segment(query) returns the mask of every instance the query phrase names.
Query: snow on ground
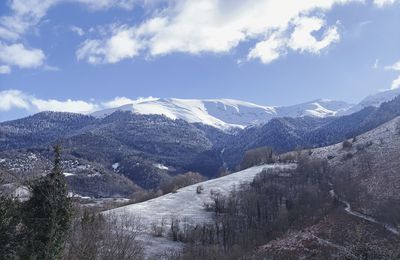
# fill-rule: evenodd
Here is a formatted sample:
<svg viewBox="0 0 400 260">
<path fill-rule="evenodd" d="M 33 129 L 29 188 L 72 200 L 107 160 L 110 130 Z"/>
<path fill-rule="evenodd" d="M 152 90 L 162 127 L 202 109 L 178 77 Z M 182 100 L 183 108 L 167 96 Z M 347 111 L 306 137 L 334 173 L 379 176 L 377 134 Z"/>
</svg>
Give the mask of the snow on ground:
<svg viewBox="0 0 400 260">
<path fill-rule="evenodd" d="M 157 163 L 159 164 L 153 164 L 153 166 L 159 169 L 164 170 L 169 170 L 169 167 L 166 166 L 162 164 Z"/>
<path fill-rule="evenodd" d="M 322 158 L 326 159 L 330 156 L 332 163 L 341 163 L 343 155 L 350 152 L 354 153 L 357 151 L 357 147 L 368 147 L 369 150 L 377 150 L 375 151 L 381 153 L 384 148 L 386 152 L 392 149 L 398 149 L 394 144 L 398 141 L 398 136 L 397 132 L 399 131 L 397 126 L 400 121 L 400 117 L 396 117 L 390 121 L 379 126 L 371 130 L 356 137 L 356 139 L 354 142 L 350 139 L 352 143 L 352 149 L 343 149 L 343 145 L 342 142 L 332 145 L 324 147 L 312 149 L 312 156 L 318 158 Z M 385 161 L 384 157 L 381 158 Z"/>
<path fill-rule="evenodd" d="M 204 210 L 204 204 L 211 203 L 210 192 L 215 191 L 227 196 L 234 187 L 238 188 L 242 184 L 250 183 L 256 175 L 266 168 L 278 168 L 284 170 L 296 168 L 295 164 L 273 164 L 267 165 L 257 166 L 219 178 L 207 181 L 179 189 L 176 193 L 172 193 L 150 200 L 143 202 L 122 207 L 104 212 L 113 216 L 129 216 L 140 220 L 143 227 L 143 232 L 140 238 L 145 243 L 145 251 L 148 256 L 153 256 L 168 250 L 178 250 L 183 244 L 171 241 L 168 237 L 168 233 L 170 229 L 170 223 L 172 219 L 177 219 L 181 220 L 181 225 L 186 224 L 197 224 L 206 223 L 212 219 L 213 213 Z M 152 226 L 156 225 L 160 226 L 163 221 L 165 233 L 162 237 L 153 237 Z M 200 195 L 195 191 L 200 184 L 204 188 Z"/>
<path fill-rule="evenodd" d="M 21 186 L 17 188 L 16 188 L 13 195 L 14 195 L 14 197 L 21 201 L 25 201 L 29 199 L 30 193 L 29 188 L 25 186 Z"/>
<path fill-rule="evenodd" d="M 68 177 L 76 175 L 77 174 L 65 172 L 62 174 L 66 177 Z"/>
<path fill-rule="evenodd" d="M 119 167 L 121 165 L 119 163 L 116 163 L 112 164 L 112 167 L 115 172 Z"/>
</svg>

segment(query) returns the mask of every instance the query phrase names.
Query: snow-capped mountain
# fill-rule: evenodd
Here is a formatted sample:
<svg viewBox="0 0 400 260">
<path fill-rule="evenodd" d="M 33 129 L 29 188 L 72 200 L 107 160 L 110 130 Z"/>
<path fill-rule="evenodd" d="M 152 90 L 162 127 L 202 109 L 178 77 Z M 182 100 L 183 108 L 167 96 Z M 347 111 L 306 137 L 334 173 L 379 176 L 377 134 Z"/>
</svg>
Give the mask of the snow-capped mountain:
<svg viewBox="0 0 400 260">
<path fill-rule="evenodd" d="M 302 104 L 284 107 L 264 106 L 243 101 L 228 99 L 175 99 L 177 98 L 163 99 L 156 98 L 148 100 L 138 100 L 130 104 L 124 105 L 120 107 L 112 108 L 95 112 L 91 115 L 101 118 L 111 114 L 116 111 L 129 111 L 133 113 L 146 115 L 153 114 L 163 115 L 171 119 L 182 119 L 190 123 L 201 123 L 223 129 L 228 129 L 233 127 L 242 128 L 251 125 L 264 123 L 275 117 L 300 117 L 304 116 L 323 117 L 334 116 L 348 109 L 352 106 L 345 102 L 336 101 L 321 99 Z"/>
<path fill-rule="evenodd" d="M 376 93 L 377 94 L 370 95 L 365 98 L 359 103 L 355 105 L 343 113 L 340 113 L 340 115 L 349 114 L 356 112 L 366 107 L 373 106 L 373 107 L 377 107 L 381 104 L 385 102 L 393 100 L 393 99 L 399 95 L 400 95 L 400 88 L 396 89 L 390 90 L 388 90 Z"/>
</svg>

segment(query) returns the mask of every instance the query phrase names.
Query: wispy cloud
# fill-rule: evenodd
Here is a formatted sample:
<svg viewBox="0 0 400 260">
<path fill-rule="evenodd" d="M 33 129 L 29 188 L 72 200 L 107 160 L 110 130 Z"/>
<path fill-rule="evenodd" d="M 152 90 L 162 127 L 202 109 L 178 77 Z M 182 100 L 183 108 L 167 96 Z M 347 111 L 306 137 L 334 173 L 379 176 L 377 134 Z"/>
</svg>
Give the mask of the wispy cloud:
<svg viewBox="0 0 400 260">
<path fill-rule="evenodd" d="M 77 26 L 70 26 L 70 30 L 80 36 L 81 36 L 85 35 L 85 31 L 81 28 Z"/>
<path fill-rule="evenodd" d="M 383 7 L 398 3 L 400 3 L 400 1 L 398 0 L 376 0 L 372 1 L 375 2 L 373 3 L 379 7 Z"/>
<path fill-rule="evenodd" d="M 42 99 L 21 91 L 13 89 L 0 91 L 0 111 L 9 111 L 13 109 L 23 109 L 30 113 L 34 113 L 43 111 L 47 111 L 70 112 L 87 114 L 101 109 L 119 107 L 128 104 L 138 103 L 153 100 L 157 100 L 157 98 L 149 97 L 145 98 L 141 97 L 137 99 L 132 99 L 125 97 L 117 97 L 111 100 L 102 102 L 66 99 L 67 100 L 47 99 Z"/>
<path fill-rule="evenodd" d="M 5 65 L 1 65 L 0 68 L 0 74 L 9 74 L 11 73 L 11 69 L 10 66 Z"/>
</svg>

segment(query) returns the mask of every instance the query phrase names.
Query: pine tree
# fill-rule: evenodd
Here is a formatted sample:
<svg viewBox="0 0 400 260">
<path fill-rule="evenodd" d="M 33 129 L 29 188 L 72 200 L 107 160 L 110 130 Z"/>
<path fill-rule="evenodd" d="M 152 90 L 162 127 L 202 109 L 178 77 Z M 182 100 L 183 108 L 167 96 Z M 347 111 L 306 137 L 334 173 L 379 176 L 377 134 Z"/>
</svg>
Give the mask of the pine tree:
<svg viewBox="0 0 400 260">
<path fill-rule="evenodd" d="M 23 211 L 22 222 L 24 226 L 25 241 L 25 245 L 21 255 L 22 259 L 39 259 L 47 260 L 60 259 L 62 254 L 65 241 L 70 224 L 71 218 L 71 203 L 68 195 L 66 181 L 61 169 L 61 150 L 59 146 L 54 146 L 55 157 L 53 169 L 51 173 L 35 181 L 31 186 L 31 197 L 23 207 Z"/>
<path fill-rule="evenodd" d="M 18 202 L 7 196 L 1 193 L 0 194 L 0 259 L 14 259 L 16 251 L 18 247 L 17 230 L 17 226 L 19 222 L 18 211 Z M 1 178 L 0 181 L 1 184 Z"/>
</svg>

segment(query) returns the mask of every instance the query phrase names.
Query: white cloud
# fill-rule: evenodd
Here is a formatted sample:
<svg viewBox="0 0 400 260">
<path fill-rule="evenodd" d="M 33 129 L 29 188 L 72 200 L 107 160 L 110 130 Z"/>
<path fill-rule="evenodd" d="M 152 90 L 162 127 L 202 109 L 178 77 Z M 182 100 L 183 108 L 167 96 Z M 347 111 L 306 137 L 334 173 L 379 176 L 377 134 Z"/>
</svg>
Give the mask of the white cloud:
<svg viewBox="0 0 400 260">
<path fill-rule="evenodd" d="M 279 58 L 282 54 L 283 50 L 282 50 L 286 43 L 286 40 L 278 36 L 277 34 L 272 34 L 267 40 L 258 42 L 255 47 L 251 49 L 248 55 L 248 60 L 255 59 L 260 59 L 262 63 L 266 64 L 271 62 Z"/>
<path fill-rule="evenodd" d="M 76 55 L 77 55 L 78 60 L 85 60 L 91 64 L 108 63 L 115 63 L 120 61 L 124 59 L 131 58 L 139 54 L 139 50 L 142 48 L 142 44 L 135 39 L 135 31 L 123 27 L 118 29 L 114 30 L 114 34 L 110 39 L 100 40 L 86 40 L 77 51 Z"/>
<path fill-rule="evenodd" d="M 400 76 L 399 76 L 394 80 L 393 81 L 391 87 L 391 89 L 396 89 L 400 87 Z"/>
<path fill-rule="evenodd" d="M 85 31 L 81 28 L 77 26 L 70 26 L 70 30 L 80 36 L 81 36 L 85 35 Z"/>
<path fill-rule="evenodd" d="M 103 10 L 115 7 L 130 10 L 134 7 L 135 0 L 9 0 L 8 5 L 10 9 L 10 15 L 0 16 L 0 44 L 0 60 L 7 64 L 5 65 L 17 66 L 23 68 L 34 68 L 42 65 L 45 56 L 42 50 L 36 49 L 26 49 L 21 42 L 24 35 L 30 31 L 41 22 L 46 15 L 49 9 L 58 4 L 65 3 L 75 3 L 83 5 L 92 11 Z M 70 28 L 79 35 L 83 35 L 84 31 L 77 26 Z M 10 56 L 4 55 L 5 54 L 10 54 Z"/>
<path fill-rule="evenodd" d="M 13 108 L 17 108 L 29 110 L 30 107 L 29 100 L 28 96 L 22 92 L 17 90 L 3 90 L 5 91 L 0 91 L 0 111 L 7 111 Z"/>
<path fill-rule="evenodd" d="M 290 48 L 296 51 L 318 53 L 331 44 L 338 41 L 340 37 L 336 26 L 327 26 L 322 18 L 308 17 L 315 12 L 323 13 L 329 10 L 336 4 L 345 4 L 351 2 L 359 2 L 359 0 L 327 0 L 305 1 L 279 0 L 259 0 L 237 1 L 207 0 L 198 1 L 188 0 L 178 0 L 165 3 L 163 9 L 157 9 L 150 18 L 135 26 L 123 25 L 126 33 L 124 41 L 136 46 L 128 51 L 121 50 L 121 54 L 110 60 L 110 40 L 118 34 L 113 32 L 99 38 L 85 41 L 77 52 L 78 59 L 85 60 L 90 63 L 110 63 L 137 56 L 142 51 L 153 56 L 162 55 L 178 52 L 197 54 L 205 52 L 216 53 L 228 53 L 242 42 L 255 41 L 255 46 L 249 51 L 248 59 L 260 58 L 265 64 L 277 58 L 286 51 L 280 47 Z M 314 37 L 312 33 L 324 28 L 325 30 L 320 40 Z M 276 37 L 270 38 L 277 32 L 284 32 L 288 35 L 281 39 Z M 290 31 L 294 25 L 295 29 L 290 40 L 284 39 L 289 37 Z"/>
<path fill-rule="evenodd" d="M 378 6 L 379 7 L 383 7 L 389 5 L 396 4 L 394 3 L 399 3 L 400 1 L 398 0 L 374 0 L 374 4 Z"/>
<path fill-rule="evenodd" d="M 0 42 L 0 61 L 5 64 L 10 65 L 17 66 L 21 68 L 33 68 L 41 66 L 44 62 L 45 56 L 42 50 L 36 49 L 27 49 L 21 43 L 15 44 L 7 45 Z"/>
<path fill-rule="evenodd" d="M 46 99 L 42 99 L 15 89 L 10 89 L 8 90 L 0 91 L 0 111 L 8 111 L 14 109 L 23 109 L 30 113 L 34 113 L 44 111 L 50 111 L 67 112 L 88 114 L 95 111 L 107 108 L 111 108 L 118 107 L 123 105 L 144 102 L 144 101 L 157 100 L 158 98 L 151 97 L 132 99 L 125 97 L 117 97 L 111 100 L 105 102 L 101 102 L 66 99 L 68 100 Z"/>
<path fill-rule="evenodd" d="M 340 40 L 340 36 L 338 30 L 336 26 L 332 26 L 328 28 L 324 31 L 323 35 L 319 41 L 311 33 L 318 31 L 324 27 L 325 27 L 325 22 L 321 18 L 313 17 L 299 17 L 294 21 L 295 27 L 294 31 L 291 35 L 289 40 L 288 45 L 291 49 L 302 52 L 308 52 L 318 54 L 323 49 L 327 47 L 333 43 Z"/>
<path fill-rule="evenodd" d="M 9 66 L 5 65 L 0 65 L 0 74 L 10 74 L 11 72 L 11 68 Z"/>
<path fill-rule="evenodd" d="M 395 63 L 394 64 L 389 66 L 385 66 L 385 70 L 387 70 L 400 71 L 400 61 L 399 61 Z M 400 76 L 397 77 L 397 78 L 392 81 L 391 89 L 396 89 L 400 87 Z"/>
<path fill-rule="evenodd" d="M 92 103 L 79 100 L 73 100 L 69 99 L 65 101 L 61 101 L 53 99 L 46 100 L 34 98 L 33 97 L 30 101 L 35 108 L 39 111 L 55 111 L 62 112 L 85 113 L 89 113 L 94 111 L 97 109 L 97 105 Z"/>
<path fill-rule="evenodd" d="M 73 2 L 77 2 L 85 5 L 90 9 L 94 11 L 103 10 L 115 7 L 122 8 L 128 10 L 129 10 L 133 9 L 135 2 L 135 0 L 65 0 L 68 1 Z"/>
<path fill-rule="evenodd" d="M 389 70 L 400 71 L 400 61 L 396 62 L 395 64 L 388 66 L 385 67 L 385 70 Z"/>
<path fill-rule="evenodd" d="M 92 102 L 88 102 L 80 100 L 74 100 L 68 99 L 64 101 L 61 101 L 53 99 L 46 100 L 37 98 L 33 96 L 18 90 L 11 89 L 9 90 L 0 91 L 0 111 L 8 111 L 15 108 L 22 109 L 33 113 L 43 111 L 57 111 L 64 112 L 85 113 L 89 113 L 94 111 L 98 109 L 100 106 Z"/>
</svg>

